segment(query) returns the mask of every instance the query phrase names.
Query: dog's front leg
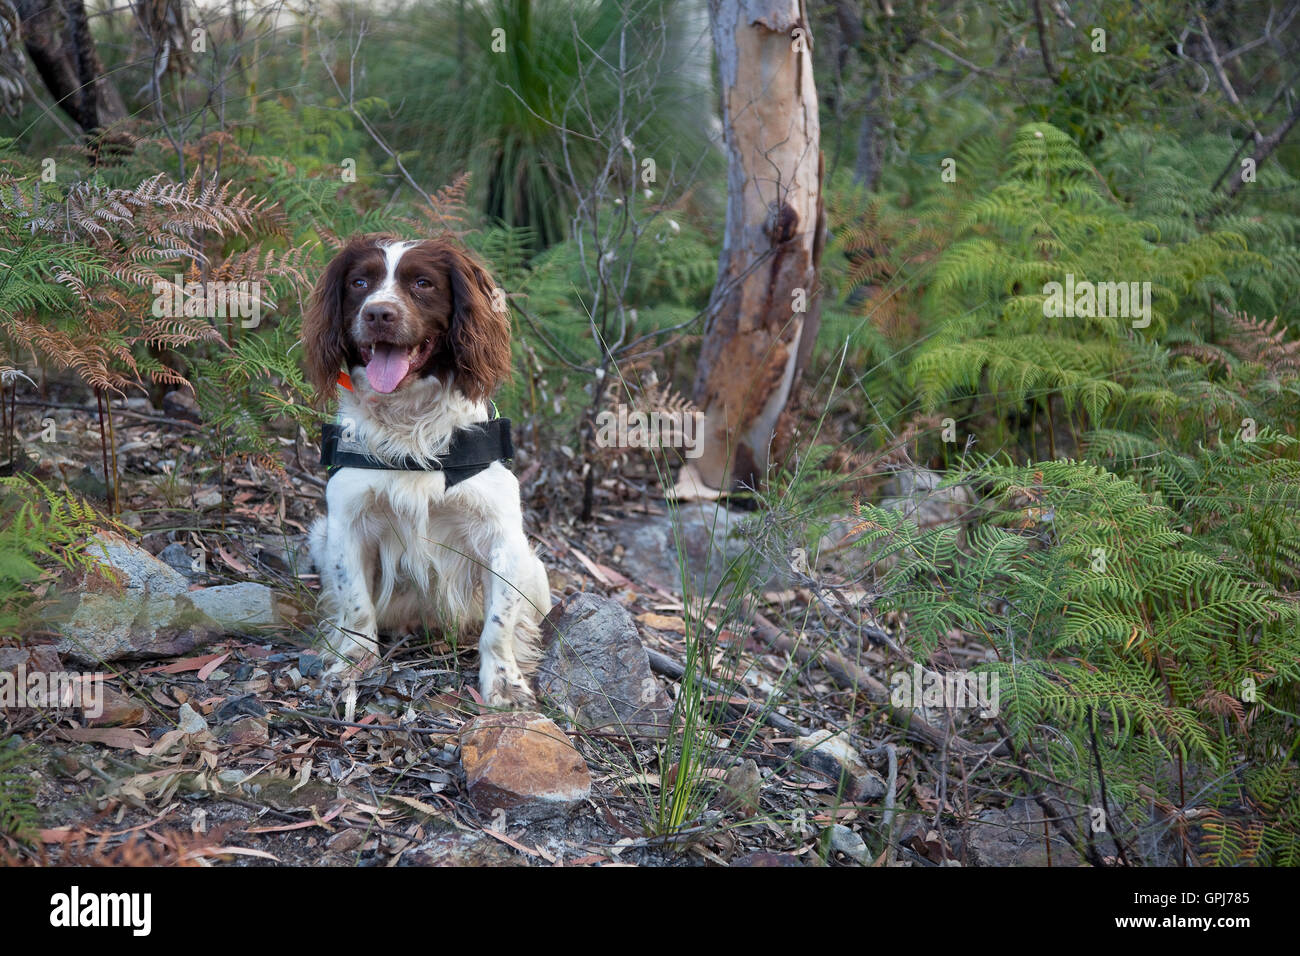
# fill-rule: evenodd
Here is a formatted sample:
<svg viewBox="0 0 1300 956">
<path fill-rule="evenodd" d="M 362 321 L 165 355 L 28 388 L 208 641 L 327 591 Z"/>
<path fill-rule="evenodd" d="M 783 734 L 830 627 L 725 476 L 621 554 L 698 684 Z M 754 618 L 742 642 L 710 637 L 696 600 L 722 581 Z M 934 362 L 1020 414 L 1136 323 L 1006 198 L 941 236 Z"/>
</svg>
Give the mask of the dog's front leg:
<svg viewBox="0 0 1300 956">
<path fill-rule="evenodd" d="M 527 599 L 520 591 L 519 583 L 530 570 L 523 562 L 535 560 L 528 548 L 526 540 L 521 535 L 508 537 L 493 547 L 483 571 L 484 606 L 484 627 L 479 641 L 480 663 L 479 690 L 488 706 L 496 707 L 525 708 L 535 705 L 535 697 L 521 666 L 529 664 L 535 659 L 537 630 L 533 615 L 524 606 Z"/>
<path fill-rule="evenodd" d="M 332 658 L 328 665 L 329 673 L 342 674 L 358 664 L 363 666 L 378 656 L 377 615 L 370 592 L 371 562 L 373 558 L 365 544 L 353 531 L 355 524 L 342 520 L 334 520 L 326 516 L 323 535 L 314 544 L 322 585 L 321 602 L 328 615 L 322 625 L 325 648 Z"/>
</svg>

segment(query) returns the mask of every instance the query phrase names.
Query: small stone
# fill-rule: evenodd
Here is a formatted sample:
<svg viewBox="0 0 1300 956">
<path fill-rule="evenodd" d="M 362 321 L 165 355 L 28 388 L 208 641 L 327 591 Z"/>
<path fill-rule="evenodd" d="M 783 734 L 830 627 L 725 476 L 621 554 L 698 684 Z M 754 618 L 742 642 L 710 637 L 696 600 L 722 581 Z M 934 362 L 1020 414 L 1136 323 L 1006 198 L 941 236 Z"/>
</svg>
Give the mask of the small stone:
<svg viewBox="0 0 1300 956">
<path fill-rule="evenodd" d="M 100 713 L 96 716 L 88 716 L 87 724 L 92 727 L 125 726 L 135 726 L 145 723 L 148 718 L 148 707 L 139 700 L 124 695 L 112 688 L 101 684 L 99 688 L 100 699 L 99 704 Z"/>
<path fill-rule="evenodd" d="M 793 854 L 762 851 L 756 851 L 736 858 L 730 862 L 729 866 L 747 868 L 767 868 L 802 867 L 806 865 L 802 858 Z"/>
<path fill-rule="evenodd" d="M 751 758 L 747 758 L 740 764 L 732 767 L 727 772 L 721 788 L 721 797 L 725 807 L 740 816 L 747 818 L 758 812 L 761 792 L 761 775 L 756 762 Z"/>
<path fill-rule="evenodd" d="M 243 716 L 264 717 L 267 712 L 256 696 L 251 694 L 228 698 L 217 707 L 214 715 L 216 720 L 223 723 L 237 719 Z"/>
<path fill-rule="evenodd" d="M 837 824 L 828 828 L 828 848 L 833 852 L 841 853 L 850 859 L 862 865 L 866 865 L 869 861 L 869 853 L 863 838 L 847 826 Z"/>
<path fill-rule="evenodd" d="M 170 417 L 198 423 L 201 419 L 200 409 L 193 395 L 189 392 L 181 390 L 174 390 L 166 393 L 163 398 L 162 403 L 163 412 Z"/>
<path fill-rule="evenodd" d="M 966 838 L 966 846 L 973 864 L 980 866 L 1007 867 L 1043 867 L 1049 865 L 1048 851 L 1044 844 L 1044 815 L 1041 806 L 1033 798 L 1019 797 L 1006 808 L 985 810 L 970 826 Z M 1050 828 L 1050 865 L 1055 866 L 1077 866 L 1081 864 L 1080 856 L 1055 829 Z"/>
<path fill-rule="evenodd" d="M 561 730 L 548 718 L 534 712 L 515 712 L 480 716 L 466 724 L 460 734 L 461 761 L 471 802 L 486 817 L 499 819 L 501 810 L 505 811 L 505 820 L 499 826 L 514 820 L 536 820 L 564 813 L 570 806 L 589 797 L 591 780 L 586 763 Z"/>
<path fill-rule="evenodd" d="M 181 705 L 179 713 L 178 728 L 183 733 L 192 735 L 206 732 L 210 729 L 205 719 L 187 703 Z"/>
<path fill-rule="evenodd" d="M 216 488 L 209 488 L 195 491 L 192 495 L 191 500 L 195 508 L 202 509 L 208 509 L 215 508 L 221 505 L 223 501 L 223 497 L 220 490 Z"/>
<path fill-rule="evenodd" d="M 50 645 L 36 645 L 28 647 L 0 647 L 0 672 L 17 673 L 20 668 L 25 674 L 42 673 L 56 673 L 62 671 L 62 665 L 58 655 Z"/>
<path fill-rule="evenodd" d="M 184 545 L 178 542 L 170 543 L 157 554 L 158 559 L 181 574 L 191 579 L 198 577 L 193 567 L 193 560 L 189 552 Z"/>
<path fill-rule="evenodd" d="M 887 789 L 885 781 L 865 764 L 843 735 L 826 730 L 819 730 L 810 735 L 798 738 L 795 743 L 796 758 L 800 764 L 827 777 L 837 784 L 843 783 L 843 797 L 847 802 L 858 803 L 877 800 L 885 796 Z"/>
<path fill-rule="evenodd" d="M 236 722 L 229 731 L 228 740 L 233 745 L 242 745 L 259 746 L 267 743 L 269 735 L 267 722 L 264 718 L 246 717 Z"/>
<path fill-rule="evenodd" d="M 364 840 L 364 835 L 358 829 L 348 828 L 333 835 L 325 842 L 328 848 L 337 852 L 350 852 L 360 847 Z"/>
<path fill-rule="evenodd" d="M 298 662 L 298 669 L 303 678 L 314 678 L 319 676 L 323 672 L 324 660 L 322 656 L 313 653 L 305 652 L 299 655 Z"/>
</svg>

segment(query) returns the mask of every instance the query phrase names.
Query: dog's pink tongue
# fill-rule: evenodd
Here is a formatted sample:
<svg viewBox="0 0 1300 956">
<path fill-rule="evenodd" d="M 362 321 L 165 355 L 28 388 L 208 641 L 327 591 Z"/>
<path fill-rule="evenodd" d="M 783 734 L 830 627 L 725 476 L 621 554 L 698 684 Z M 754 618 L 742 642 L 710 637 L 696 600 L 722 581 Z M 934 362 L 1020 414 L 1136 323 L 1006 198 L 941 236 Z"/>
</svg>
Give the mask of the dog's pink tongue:
<svg viewBox="0 0 1300 956">
<path fill-rule="evenodd" d="M 407 350 L 389 345 L 378 344 L 374 346 L 372 357 L 366 368 L 367 378 L 371 387 L 378 392 L 387 394 L 395 390 L 409 371 L 410 363 Z"/>
</svg>

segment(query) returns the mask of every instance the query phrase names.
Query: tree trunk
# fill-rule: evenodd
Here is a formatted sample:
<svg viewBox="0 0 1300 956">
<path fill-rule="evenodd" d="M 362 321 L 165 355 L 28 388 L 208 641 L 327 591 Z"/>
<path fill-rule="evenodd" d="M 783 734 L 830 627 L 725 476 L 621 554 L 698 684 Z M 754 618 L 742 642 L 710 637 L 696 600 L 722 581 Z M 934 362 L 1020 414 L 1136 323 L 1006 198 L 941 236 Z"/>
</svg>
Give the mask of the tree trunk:
<svg viewBox="0 0 1300 956">
<path fill-rule="evenodd" d="M 810 31 L 802 0 L 710 0 L 710 12 L 720 80 L 724 145 L 728 160 L 728 200 L 724 242 L 694 389 L 695 402 L 705 413 L 702 454 L 694 463 L 698 479 L 711 488 L 758 487 L 766 473 L 773 430 L 808 357 L 819 322 L 817 286 L 824 217 L 820 196 L 822 172 L 818 102 L 813 78 Z"/>
<path fill-rule="evenodd" d="M 91 33 L 83 0 L 16 0 L 15 5 L 21 18 L 25 48 L 41 79 L 59 107 L 89 136 L 100 134 L 107 127 L 126 118 L 125 105 L 118 90 L 107 78 Z"/>
</svg>

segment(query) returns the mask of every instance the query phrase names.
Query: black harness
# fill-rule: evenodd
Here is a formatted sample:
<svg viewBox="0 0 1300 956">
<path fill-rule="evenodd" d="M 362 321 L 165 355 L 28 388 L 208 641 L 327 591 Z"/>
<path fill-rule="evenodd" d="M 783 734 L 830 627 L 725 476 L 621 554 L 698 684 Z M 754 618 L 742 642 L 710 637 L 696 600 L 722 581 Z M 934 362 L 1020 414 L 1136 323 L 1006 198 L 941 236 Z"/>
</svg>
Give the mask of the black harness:
<svg viewBox="0 0 1300 956">
<path fill-rule="evenodd" d="M 444 471 L 448 489 L 488 468 L 494 462 L 501 461 L 508 467 L 514 453 L 509 419 L 497 417 L 491 420 L 456 430 L 447 451 L 436 462 L 428 463 L 410 457 L 391 462 L 374 457 L 364 443 L 346 436 L 346 429 L 337 423 L 322 425 L 321 462 L 330 478 L 341 468 L 358 468 L 376 470 L 421 471 Z"/>
</svg>

